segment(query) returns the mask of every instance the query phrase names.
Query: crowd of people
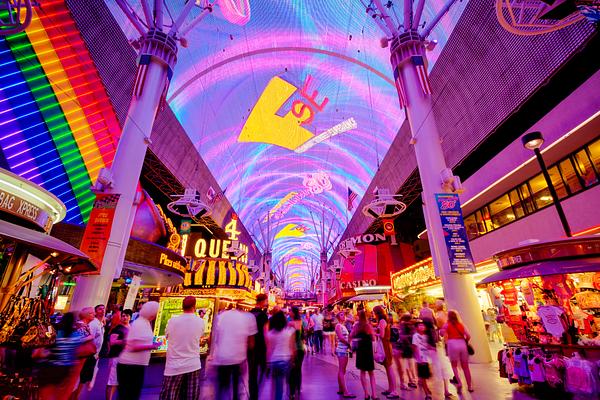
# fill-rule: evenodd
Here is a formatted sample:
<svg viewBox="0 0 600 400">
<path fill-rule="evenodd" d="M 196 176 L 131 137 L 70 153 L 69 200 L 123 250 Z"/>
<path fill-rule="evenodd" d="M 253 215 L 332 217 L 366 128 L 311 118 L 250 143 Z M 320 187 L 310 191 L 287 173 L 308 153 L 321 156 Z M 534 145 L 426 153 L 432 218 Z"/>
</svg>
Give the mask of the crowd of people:
<svg viewBox="0 0 600 400">
<path fill-rule="evenodd" d="M 450 383 L 454 384 L 459 394 L 463 388 L 462 370 L 468 391 L 474 391 L 469 366 L 469 333 L 454 310 L 447 311 L 439 303 L 433 311 L 426 302 L 420 311 L 394 313 L 379 305 L 370 312 L 360 306 L 357 310 L 337 308 L 300 310 L 296 307 L 268 308 L 267 295 L 258 294 L 255 308 L 247 312 L 233 304 L 218 314 L 213 326 L 208 363 L 214 372 L 214 397 L 219 400 L 240 399 L 240 393 L 247 393 L 249 400 L 258 400 L 267 377 L 271 383 L 271 399 L 300 399 L 302 384 L 302 366 L 306 355 L 334 356 L 337 360 L 338 395 L 344 398 L 356 398 L 347 385 L 346 378 L 349 363 L 353 360 L 358 371 L 365 399 L 399 399 L 401 391 L 420 389 L 428 400 L 432 398 L 431 378 L 443 381 L 444 397 L 451 396 Z M 158 302 L 148 301 L 136 312 L 116 309 L 106 317 L 104 304 L 81 310 L 76 319 L 73 313 L 64 314 L 57 326 L 57 341 L 51 348 L 37 350 L 33 355 L 39 370 L 41 398 L 52 400 L 77 400 L 84 389 L 94 387 L 100 353 L 107 357 L 109 370 L 105 399 L 112 400 L 117 393 L 119 399 L 135 400 L 140 398 L 152 351 L 158 347 L 152 326 L 159 309 Z M 160 400 L 199 399 L 206 372 L 206 357 L 200 354 L 201 343 L 206 337 L 206 323 L 196 308 L 196 297 L 189 296 L 182 299 L 182 314 L 174 316 L 168 321 L 165 332 L 168 343 Z M 378 363 L 385 372 L 387 389 L 379 395 L 376 390 L 375 368 Z"/>
</svg>

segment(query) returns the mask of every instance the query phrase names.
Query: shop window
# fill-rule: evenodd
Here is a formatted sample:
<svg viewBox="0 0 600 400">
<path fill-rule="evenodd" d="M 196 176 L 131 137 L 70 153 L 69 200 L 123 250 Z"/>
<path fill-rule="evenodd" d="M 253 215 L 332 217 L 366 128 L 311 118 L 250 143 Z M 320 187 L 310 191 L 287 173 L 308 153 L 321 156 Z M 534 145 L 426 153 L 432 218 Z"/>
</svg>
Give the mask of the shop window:
<svg viewBox="0 0 600 400">
<path fill-rule="evenodd" d="M 514 212 L 515 219 L 522 218 L 525 214 L 525 212 L 523 208 L 523 203 L 520 198 L 518 189 L 513 189 L 508 195 L 514 211 Z"/>
<path fill-rule="evenodd" d="M 478 210 L 475 214 L 479 235 L 481 235 L 485 234 L 488 230 L 487 230 L 484 222 L 483 219 L 481 210 Z"/>
<path fill-rule="evenodd" d="M 588 146 L 589 155 L 596 170 L 596 172 L 600 173 L 600 139 L 599 139 L 589 145 Z"/>
<path fill-rule="evenodd" d="M 582 180 L 585 187 L 589 187 L 598 182 L 598 176 L 593 166 L 586 150 L 582 150 L 573 155 L 573 159 L 576 169 Z"/>
<path fill-rule="evenodd" d="M 487 206 L 484 206 L 479 212 L 481 213 L 482 223 L 485 232 L 489 232 L 495 229 L 495 228 L 492 222 L 489 210 Z"/>
<path fill-rule="evenodd" d="M 552 203 L 552 198 L 543 175 L 541 173 L 528 181 L 529 185 L 536 208 L 539 209 L 543 208 Z"/>
<path fill-rule="evenodd" d="M 527 183 L 525 183 L 521 185 L 518 189 L 523 206 L 523 207 L 525 214 L 529 214 L 534 213 L 536 209 L 534 204 L 533 201 L 529 187 Z"/>
<path fill-rule="evenodd" d="M 560 173 L 563 179 L 567 186 L 568 191 L 572 194 L 578 193 L 583 187 L 580 178 L 576 172 L 575 168 L 574 168 L 570 158 L 567 159 L 559 163 L 559 167 Z"/>
<path fill-rule="evenodd" d="M 557 166 L 555 165 L 547 169 L 554 187 L 559 199 L 565 198 L 569 195 L 568 191 Z"/>
<path fill-rule="evenodd" d="M 505 225 L 515 220 L 516 218 L 515 214 L 512 207 L 508 194 L 505 194 L 489 204 L 490 213 L 492 222 L 495 229 Z"/>
<path fill-rule="evenodd" d="M 475 215 L 475 213 L 474 213 L 467 216 L 464 221 L 468 236 L 469 240 L 476 238 L 479 236 L 479 229 L 477 225 L 477 221 Z"/>
</svg>

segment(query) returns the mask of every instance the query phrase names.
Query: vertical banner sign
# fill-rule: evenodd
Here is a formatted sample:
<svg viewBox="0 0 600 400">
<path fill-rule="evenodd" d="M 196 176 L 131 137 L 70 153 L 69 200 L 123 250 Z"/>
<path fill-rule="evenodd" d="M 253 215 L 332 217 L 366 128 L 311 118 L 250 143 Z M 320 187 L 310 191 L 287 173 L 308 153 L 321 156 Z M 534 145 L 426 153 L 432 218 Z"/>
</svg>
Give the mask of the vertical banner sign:
<svg viewBox="0 0 600 400">
<path fill-rule="evenodd" d="M 133 309 L 133 308 L 141 282 L 141 277 L 137 275 L 132 277 L 132 281 L 129 287 L 125 301 L 122 309 Z"/>
<path fill-rule="evenodd" d="M 383 222 L 384 235 L 387 236 L 393 236 L 395 235 L 395 231 L 394 220 L 392 219 L 384 219 Z"/>
<path fill-rule="evenodd" d="M 89 256 L 99 268 L 101 267 L 107 244 L 109 239 L 115 211 L 120 194 L 106 194 L 98 193 L 96 197 L 82 240 L 80 248 L 83 252 Z"/>
<path fill-rule="evenodd" d="M 453 193 L 435 194 L 439 212 L 446 245 L 450 262 L 450 268 L 452 273 L 466 273 L 475 272 L 475 267 L 468 241 L 466 229 L 464 223 L 458 195 Z"/>
</svg>

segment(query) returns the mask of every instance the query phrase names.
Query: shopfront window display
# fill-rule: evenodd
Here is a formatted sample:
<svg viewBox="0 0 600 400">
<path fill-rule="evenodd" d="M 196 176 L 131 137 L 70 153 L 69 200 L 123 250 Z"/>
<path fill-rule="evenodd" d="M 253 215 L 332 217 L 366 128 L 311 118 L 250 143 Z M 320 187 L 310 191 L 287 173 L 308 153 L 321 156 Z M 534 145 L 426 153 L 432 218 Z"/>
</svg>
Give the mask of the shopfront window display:
<svg viewBox="0 0 600 400">
<path fill-rule="evenodd" d="M 488 287 L 489 293 L 499 311 L 498 319 L 510 327 L 519 342 L 550 344 L 574 344 L 600 346 L 600 272 L 587 272 L 575 274 L 534 277 L 498 282 Z"/>
</svg>

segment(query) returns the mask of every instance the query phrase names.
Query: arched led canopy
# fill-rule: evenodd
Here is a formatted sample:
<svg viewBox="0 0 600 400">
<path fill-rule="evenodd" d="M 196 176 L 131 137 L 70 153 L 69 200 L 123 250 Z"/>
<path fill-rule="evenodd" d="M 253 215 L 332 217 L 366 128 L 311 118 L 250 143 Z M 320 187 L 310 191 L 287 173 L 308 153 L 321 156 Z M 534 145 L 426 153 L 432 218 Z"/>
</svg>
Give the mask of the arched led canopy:
<svg viewBox="0 0 600 400">
<path fill-rule="evenodd" d="M 359 0 L 285 1 L 251 0 L 251 20 L 244 26 L 234 26 L 216 18 L 208 18 L 186 37 L 189 47 L 180 49 L 176 71 L 167 97 L 172 108 L 244 223 L 256 238 L 260 236 L 258 219 L 263 219 L 270 213 L 276 236 L 273 246 L 273 268 L 284 256 L 318 260 L 319 247 L 309 210 L 327 208 L 344 229 L 376 172 L 404 119 L 398 101 L 389 60 L 389 50 L 380 48 L 380 31 Z M 464 7 L 464 2 L 444 18 L 432 35 L 439 43 L 429 58 L 433 64 Z M 308 290 L 307 266 L 301 264 L 288 272 L 290 284 L 296 289 Z M 431 17 L 443 6 L 444 0 L 427 0 L 424 14 Z M 115 7 L 109 3 L 127 35 L 134 39 L 135 33 Z M 166 4 L 175 16 L 183 1 L 167 0 Z M 352 209 L 348 210 L 348 189 L 358 196 Z"/>
</svg>

